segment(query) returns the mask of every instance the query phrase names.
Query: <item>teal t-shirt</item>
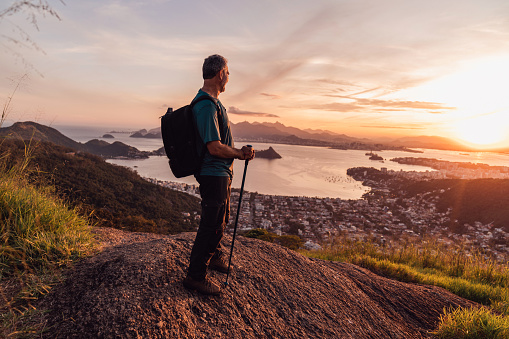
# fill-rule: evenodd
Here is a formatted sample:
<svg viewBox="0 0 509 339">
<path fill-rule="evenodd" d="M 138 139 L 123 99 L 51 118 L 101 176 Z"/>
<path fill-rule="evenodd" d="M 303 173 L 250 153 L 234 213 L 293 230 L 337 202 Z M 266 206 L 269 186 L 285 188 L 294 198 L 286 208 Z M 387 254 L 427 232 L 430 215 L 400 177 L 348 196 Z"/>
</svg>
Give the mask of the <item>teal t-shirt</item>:
<svg viewBox="0 0 509 339">
<path fill-rule="evenodd" d="M 223 122 L 222 126 L 219 126 L 216 107 L 214 103 L 209 100 L 203 100 L 194 105 L 193 110 L 197 125 L 198 131 L 205 145 L 209 142 L 221 140 L 221 135 L 218 128 L 222 128 L 223 134 L 225 139 L 223 143 L 234 148 L 234 144 L 230 128 L 229 120 L 227 115 L 226 110 L 219 100 L 210 97 L 217 102 L 222 112 Z M 229 159 L 225 159 L 213 156 L 206 150 L 200 174 L 214 176 L 226 176 L 233 177 L 233 158 Z M 211 96 L 200 89 L 195 99 L 205 95 Z M 199 145 L 199 152 L 201 152 L 203 145 Z"/>
</svg>

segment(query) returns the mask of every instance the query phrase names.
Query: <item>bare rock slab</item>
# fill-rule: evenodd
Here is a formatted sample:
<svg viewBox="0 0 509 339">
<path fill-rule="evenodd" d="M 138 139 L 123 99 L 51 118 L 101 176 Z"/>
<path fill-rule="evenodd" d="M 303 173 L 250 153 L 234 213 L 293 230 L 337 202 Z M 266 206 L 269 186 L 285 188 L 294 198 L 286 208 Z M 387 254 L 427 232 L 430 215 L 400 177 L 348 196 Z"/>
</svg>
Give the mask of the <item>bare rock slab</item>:
<svg viewBox="0 0 509 339">
<path fill-rule="evenodd" d="M 187 233 L 171 236 L 130 234 L 115 230 L 115 236 L 106 240 L 107 246 L 96 256 L 83 260 L 72 269 L 64 282 L 43 299 L 40 308 L 47 309 L 47 338 L 305 338 L 426 338 L 435 327 L 444 308 L 473 305 L 473 303 L 452 294 L 441 288 L 403 283 L 384 278 L 351 264 L 329 262 L 311 259 L 277 245 L 253 239 L 237 237 L 229 285 L 219 297 L 203 296 L 187 290 L 182 286 L 195 233 Z M 217 282 L 222 283 L 226 275 L 210 271 L 209 276 Z M 224 246 L 229 248 L 231 238 L 225 237 Z"/>
</svg>

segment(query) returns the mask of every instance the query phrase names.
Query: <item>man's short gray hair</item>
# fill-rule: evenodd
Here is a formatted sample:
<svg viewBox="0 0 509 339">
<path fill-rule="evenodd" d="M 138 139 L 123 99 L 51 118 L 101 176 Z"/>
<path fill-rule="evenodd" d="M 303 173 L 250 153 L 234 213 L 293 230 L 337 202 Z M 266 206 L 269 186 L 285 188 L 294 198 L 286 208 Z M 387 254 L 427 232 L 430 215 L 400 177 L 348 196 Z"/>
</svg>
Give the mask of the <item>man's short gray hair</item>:
<svg viewBox="0 0 509 339">
<path fill-rule="evenodd" d="M 202 70 L 203 74 L 203 79 L 211 79 L 215 77 L 220 71 L 226 67 L 227 63 L 227 59 L 220 55 L 215 54 L 206 58 L 204 61 Z"/>
</svg>

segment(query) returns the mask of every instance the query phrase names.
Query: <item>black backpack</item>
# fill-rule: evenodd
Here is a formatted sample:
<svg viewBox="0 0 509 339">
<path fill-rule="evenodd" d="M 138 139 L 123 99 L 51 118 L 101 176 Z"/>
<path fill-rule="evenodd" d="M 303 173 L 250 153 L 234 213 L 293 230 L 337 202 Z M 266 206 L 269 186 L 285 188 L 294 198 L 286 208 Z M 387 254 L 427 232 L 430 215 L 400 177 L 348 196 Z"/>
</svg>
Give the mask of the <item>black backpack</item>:
<svg viewBox="0 0 509 339">
<path fill-rule="evenodd" d="M 221 110 L 216 101 L 212 98 L 208 96 L 201 96 L 189 104 L 174 111 L 169 107 L 166 114 L 161 117 L 161 130 L 164 148 L 169 161 L 170 168 L 175 177 L 179 178 L 199 173 L 206 150 L 206 148 L 198 132 L 193 112 L 193 106 L 197 103 L 203 100 L 209 100 L 215 103 L 220 128 L 221 140 L 223 143 L 222 122 L 222 117 Z M 200 155 L 197 146 L 202 143 L 202 150 Z"/>
</svg>

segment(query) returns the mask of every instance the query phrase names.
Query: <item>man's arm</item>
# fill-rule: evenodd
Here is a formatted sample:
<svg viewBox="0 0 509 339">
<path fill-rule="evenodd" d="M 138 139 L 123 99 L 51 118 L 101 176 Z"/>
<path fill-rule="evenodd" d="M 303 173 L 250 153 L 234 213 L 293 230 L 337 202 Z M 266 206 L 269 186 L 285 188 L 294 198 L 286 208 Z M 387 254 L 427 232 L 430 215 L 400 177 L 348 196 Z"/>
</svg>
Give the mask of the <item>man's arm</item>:
<svg viewBox="0 0 509 339">
<path fill-rule="evenodd" d="M 242 160 L 250 160 L 254 158 L 255 153 L 253 149 L 243 145 L 242 149 L 238 149 L 222 144 L 219 140 L 213 141 L 207 143 L 207 148 L 210 154 L 217 157 L 229 159 L 234 158 Z"/>
</svg>

